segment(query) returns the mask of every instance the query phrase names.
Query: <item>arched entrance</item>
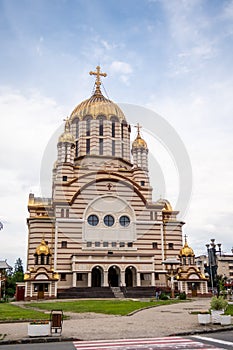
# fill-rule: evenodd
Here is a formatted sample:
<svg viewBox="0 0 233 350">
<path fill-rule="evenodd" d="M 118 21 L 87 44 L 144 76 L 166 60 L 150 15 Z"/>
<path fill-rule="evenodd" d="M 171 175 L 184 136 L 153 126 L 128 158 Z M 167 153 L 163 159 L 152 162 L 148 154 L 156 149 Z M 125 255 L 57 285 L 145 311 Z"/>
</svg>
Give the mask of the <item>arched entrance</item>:
<svg viewBox="0 0 233 350">
<path fill-rule="evenodd" d="M 108 275 L 108 280 L 109 286 L 114 287 L 118 287 L 119 285 L 119 281 L 120 271 L 118 267 L 114 265 L 109 268 Z"/>
<path fill-rule="evenodd" d="M 101 287 L 101 282 L 102 278 L 101 278 L 103 273 L 102 268 L 98 266 L 97 266 L 92 269 L 92 287 Z"/>
<path fill-rule="evenodd" d="M 134 267 L 132 266 L 130 266 L 126 268 L 125 273 L 125 281 L 126 287 L 133 287 L 135 283 L 134 284 L 136 273 L 136 271 Z"/>
</svg>

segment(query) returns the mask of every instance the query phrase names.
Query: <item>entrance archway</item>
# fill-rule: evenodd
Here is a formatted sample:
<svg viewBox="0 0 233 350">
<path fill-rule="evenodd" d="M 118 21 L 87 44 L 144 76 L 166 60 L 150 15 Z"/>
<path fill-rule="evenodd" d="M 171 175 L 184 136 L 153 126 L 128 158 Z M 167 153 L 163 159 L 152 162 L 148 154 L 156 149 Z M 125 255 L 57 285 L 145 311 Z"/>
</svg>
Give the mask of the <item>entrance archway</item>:
<svg viewBox="0 0 233 350">
<path fill-rule="evenodd" d="M 136 271 L 134 267 L 132 266 L 130 266 L 126 268 L 125 273 L 125 281 L 126 287 L 133 287 L 135 283 L 134 284 L 135 279 Z"/>
<path fill-rule="evenodd" d="M 97 266 L 92 269 L 92 287 L 101 287 L 102 273 L 102 268 L 98 266 Z"/>
<path fill-rule="evenodd" d="M 120 271 L 118 267 L 114 265 L 109 268 L 108 275 L 108 280 L 109 286 L 114 287 L 118 287 L 119 285 L 119 281 Z"/>
</svg>

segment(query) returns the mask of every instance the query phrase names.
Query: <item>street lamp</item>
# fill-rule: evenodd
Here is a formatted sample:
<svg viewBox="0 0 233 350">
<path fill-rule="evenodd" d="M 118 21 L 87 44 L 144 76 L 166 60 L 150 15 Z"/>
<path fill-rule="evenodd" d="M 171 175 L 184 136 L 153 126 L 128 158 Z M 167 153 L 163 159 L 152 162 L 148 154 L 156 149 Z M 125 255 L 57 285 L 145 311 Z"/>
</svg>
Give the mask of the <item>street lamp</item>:
<svg viewBox="0 0 233 350">
<path fill-rule="evenodd" d="M 175 283 L 174 285 L 175 280 L 175 276 L 177 272 L 178 267 L 180 264 L 180 260 L 178 260 L 175 258 L 168 258 L 162 262 L 166 267 L 167 272 L 168 272 L 167 276 L 170 277 L 171 281 L 171 298 L 175 298 Z"/>
<path fill-rule="evenodd" d="M 218 252 L 221 257 L 221 243 L 215 244 L 215 239 L 211 239 L 211 243 L 206 245 L 208 257 L 208 266 L 206 267 L 206 271 L 207 271 L 210 277 L 210 278 L 212 293 L 214 292 L 214 287 L 216 287 L 217 268 L 218 267 L 217 262 L 217 254 Z M 218 246 L 218 250 L 217 251 L 216 246 Z"/>
</svg>

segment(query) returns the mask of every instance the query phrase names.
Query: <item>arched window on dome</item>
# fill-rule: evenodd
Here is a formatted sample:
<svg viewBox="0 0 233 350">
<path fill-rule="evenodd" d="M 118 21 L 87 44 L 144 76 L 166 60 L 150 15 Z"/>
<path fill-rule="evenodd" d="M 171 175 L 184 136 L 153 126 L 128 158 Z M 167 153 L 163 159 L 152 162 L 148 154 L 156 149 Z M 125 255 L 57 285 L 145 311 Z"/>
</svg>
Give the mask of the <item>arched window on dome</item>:
<svg viewBox="0 0 233 350">
<path fill-rule="evenodd" d="M 101 115 L 97 117 L 97 119 L 99 122 L 99 136 L 103 136 L 104 134 L 104 121 L 106 118 L 105 116 Z"/>
<path fill-rule="evenodd" d="M 86 123 L 86 136 L 90 136 L 91 132 L 91 123 L 92 117 L 90 116 L 86 116 L 84 119 L 84 120 Z"/>
<path fill-rule="evenodd" d="M 118 122 L 118 118 L 116 116 L 112 116 L 111 119 L 111 135 L 114 139 L 115 138 L 116 130 L 115 131 L 116 127 L 116 122 Z"/>
<path fill-rule="evenodd" d="M 79 119 L 77 119 L 79 118 L 75 119 L 75 134 L 76 140 L 79 136 Z"/>
</svg>

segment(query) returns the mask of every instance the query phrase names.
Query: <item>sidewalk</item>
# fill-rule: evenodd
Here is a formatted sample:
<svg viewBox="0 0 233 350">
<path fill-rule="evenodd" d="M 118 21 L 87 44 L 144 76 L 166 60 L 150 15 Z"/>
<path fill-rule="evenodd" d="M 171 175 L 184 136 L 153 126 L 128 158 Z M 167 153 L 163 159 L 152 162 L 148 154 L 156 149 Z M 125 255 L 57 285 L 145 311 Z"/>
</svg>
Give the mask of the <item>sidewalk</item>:
<svg viewBox="0 0 233 350">
<path fill-rule="evenodd" d="M 191 314 L 192 311 L 208 310 L 210 303 L 210 299 L 202 298 L 204 299 L 194 299 L 193 301 L 164 306 L 155 307 L 136 312 L 129 316 L 119 316 L 90 313 L 81 314 L 65 313 L 71 317 L 69 320 L 64 320 L 63 324 L 62 337 L 56 336 L 44 338 L 44 341 L 83 340 L 102 340 L 126 338 L 131 338 L 162 337 L 172 335 L 183 335 L 208 332 L 226 329 L 233 329 L 233 326 L 209 325 L 205 326 L 199 325 L 196 314 Z M 36 342 L 38 339 L 27 337 L 27 327 L 28 323 L 25 322 L 21 323 L 4 323 L 0 324 L 0 334 L 7 334 L 1 343 L 12 342 Z M 39 337 L 39 341 L 43 340 Z"/>
</svg>

